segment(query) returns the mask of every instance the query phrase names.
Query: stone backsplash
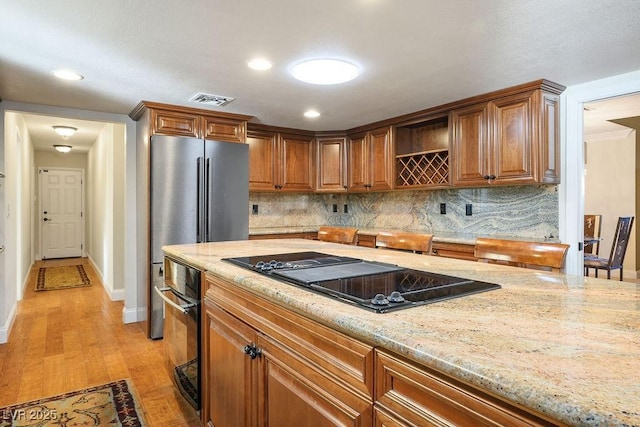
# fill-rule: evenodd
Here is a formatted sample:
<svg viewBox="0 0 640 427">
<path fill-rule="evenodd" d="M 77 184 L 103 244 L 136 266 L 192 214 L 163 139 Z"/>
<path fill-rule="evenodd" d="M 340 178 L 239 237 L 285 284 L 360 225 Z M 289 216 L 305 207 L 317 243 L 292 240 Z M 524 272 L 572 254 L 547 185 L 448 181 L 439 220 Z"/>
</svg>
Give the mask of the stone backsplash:
<svg viewBox="0 0 640 427">
<path fill-rule="evenodd" d="M 516 236 L 530 238 L 557 238 L 559 207 L 557 186 L 531 186 L 499 187 L 418 191 L 401 191 L 373 193 L 327 194 L 250 193 L 250 209 L 257 204 L 258 214 L 250 214 L 249 223 L 250 228 L 277 227 L 298 227 L 324 225 L 349 226 L 370 229 L 403 229 L 430 232 L 440 231 L 495 236 Z M 440 203 L 446 204 L 446 214 L 440 214 Z M 466 205 L 471 205 L 472 216 L 466 215 Z M 333 204 L 337 205 L 337 213 L 333 212 Z M 348 213 L 343 212 L 346 204 Z"/>
</svg>

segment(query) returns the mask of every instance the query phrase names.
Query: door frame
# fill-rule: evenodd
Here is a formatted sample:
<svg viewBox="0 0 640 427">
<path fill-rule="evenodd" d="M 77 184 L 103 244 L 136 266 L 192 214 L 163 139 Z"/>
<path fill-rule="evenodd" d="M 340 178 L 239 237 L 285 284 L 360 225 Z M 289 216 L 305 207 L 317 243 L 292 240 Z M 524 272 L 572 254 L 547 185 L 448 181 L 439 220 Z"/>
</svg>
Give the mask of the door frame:
<svg viewBox="0 0 640 427">
<path fill-rule="evenodd" d="M 42 204 L 43 198 L 42 196 L 43 192 L 42 173 L 41 172 L 43 169 L 60 171 L 76 171 L 81 173 L 81 210 L 82 214 L 80 228 L 81 226 L 81 256 L 86 258 L 86 245 L 85 238 L 86 216 L 85 201 L 86 197 L 85 190 L 85 168 L 50 167 L 43 166 L 39 167 L 37 172 L 38 178 L 38 212 L 42 212 L 43 210 Z M 38 247 L 39 249 L 35 260 L 42 260 L 43 250 L 43 229 L 40 219 L 40 214 L 41 213 L 36 213 L 39 243 Z"/>
<path fill-rule="evenodd" d="M 570 245 L 567 255 L 565 270 L 567 274 L 583 275 L 583 252 L 578 250 L 578 245 L 583 239 L 583 226 L 585 187 L 584 182 L 584 136 L 583 107 L 586 103 L 640 92 L 640 70 L 632 72 L 568 87 L 561 97 L 561 123 L 565 124 L 561 139 L 561 156 L 563 163 L 559 188 L 559 232 L 561 241 Z"/>
</svg>

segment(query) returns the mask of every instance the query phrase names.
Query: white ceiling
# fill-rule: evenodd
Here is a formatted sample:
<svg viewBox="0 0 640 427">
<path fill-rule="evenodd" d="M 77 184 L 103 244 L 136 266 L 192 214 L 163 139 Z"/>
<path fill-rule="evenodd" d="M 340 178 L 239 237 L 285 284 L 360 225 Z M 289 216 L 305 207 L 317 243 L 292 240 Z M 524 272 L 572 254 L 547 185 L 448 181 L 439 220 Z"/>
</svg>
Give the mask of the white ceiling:
<svg viewBox="0 0 640 427">
<path fill-rule="evenodd" d="M 328 0 L 313 2 L 296 0 L 262 1 L 195 0 L 188 2 L 140 0 L 128 1 L 67 0 L 60 2 L 37 0 L 0 1 L 0 99 L 122 114 L 128 114 L 140 100 L 195 106 L 187 101 L 198 92 L 235 97 L 234 101 L 218 110 L 253 115 L 253 121 L 273 125 L 313 130 L 347 129 L 537 79 L 544 78 L 568 86 L 640 69 L 640 0 L 450 0 Z M 335 86 L 312 86 L 293 79 L 288 72 L 292 65 L 306 58 L 346 58 L 361 67 L 362 75 L 350 82 Z M 81 82 L 62 82 L 51 77 L 52 69 L 71 68 L 86 76 Z M 256 72 L 245 66 L 248 59 L 259 55 L 269 58 L 275 66 L 267 72 Z M 307 119 L 301 115 L 308 108 L 315 108 L 323 114 L 318 119 Z M 81 133 L 71 138 L 79 143 Z"/>
</svg>

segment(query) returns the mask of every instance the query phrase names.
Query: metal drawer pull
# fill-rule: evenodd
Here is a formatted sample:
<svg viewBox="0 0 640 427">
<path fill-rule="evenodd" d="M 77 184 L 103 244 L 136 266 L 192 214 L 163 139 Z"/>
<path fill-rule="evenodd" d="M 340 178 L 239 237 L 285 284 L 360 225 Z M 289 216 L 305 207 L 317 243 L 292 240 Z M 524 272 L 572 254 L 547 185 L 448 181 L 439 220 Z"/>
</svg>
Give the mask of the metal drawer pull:
<svg viewBox="0 0 640 427">
<path fill-rule="evenodd" d="M 183 305 L 179 305 L 175 303 L 165 296 L 163 292 L 171 291 L 171 288 L 166 287 L 164 288 L 159 288 L 156 286 L 154 286 L 155 292 L 168 304 L 174 308 L 178 310 L 184 314 L 187 314 L 189 310 L 198 305 L 193 303 Z"/>
</svg>

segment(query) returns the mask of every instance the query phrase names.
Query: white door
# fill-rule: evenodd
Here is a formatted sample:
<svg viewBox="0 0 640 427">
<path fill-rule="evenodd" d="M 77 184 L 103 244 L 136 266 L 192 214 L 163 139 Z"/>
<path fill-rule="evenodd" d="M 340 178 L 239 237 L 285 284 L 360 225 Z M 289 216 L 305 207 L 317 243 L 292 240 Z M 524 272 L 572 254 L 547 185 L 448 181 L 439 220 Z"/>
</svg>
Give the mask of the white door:
<svg viewBox="0 0 640 427">
<path fill-rule="evenodd" d="M 82 192 L 82 170 L 68 170 L 46 169 L 42 168 L 39 172 L 41 193 L 40 213 L 42 244 L 42 259 L 73 257 L 82 257 L 83 232 Z"/>
</svg>

